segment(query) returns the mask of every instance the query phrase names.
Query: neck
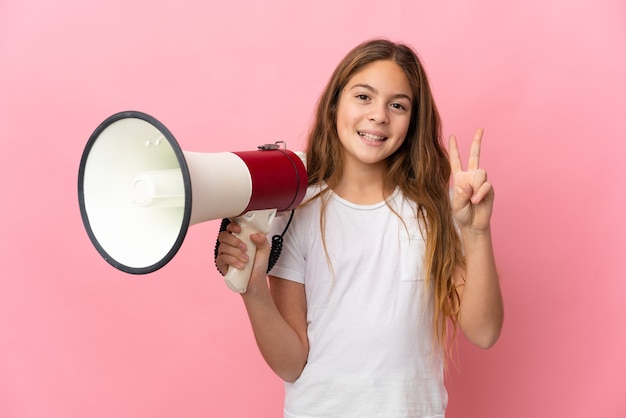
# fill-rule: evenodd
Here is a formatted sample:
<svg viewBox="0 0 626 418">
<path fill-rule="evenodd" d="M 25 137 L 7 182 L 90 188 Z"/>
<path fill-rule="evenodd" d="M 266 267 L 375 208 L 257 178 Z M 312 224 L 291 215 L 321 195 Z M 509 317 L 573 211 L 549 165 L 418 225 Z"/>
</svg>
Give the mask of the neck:
<svg viewBox="0 0 626 418">
<path fill-rule="evenodd" d="M 384 186 L 384 166 L 350 167 L 346 165 L 342 175 L 337 184 L 333 187 L 333 191 L 342 198 L 356 204 L 374 204 L 384 200 L 385 193 Z M 391 192 L 388 189 L 387 194 Z"/>
</svg>

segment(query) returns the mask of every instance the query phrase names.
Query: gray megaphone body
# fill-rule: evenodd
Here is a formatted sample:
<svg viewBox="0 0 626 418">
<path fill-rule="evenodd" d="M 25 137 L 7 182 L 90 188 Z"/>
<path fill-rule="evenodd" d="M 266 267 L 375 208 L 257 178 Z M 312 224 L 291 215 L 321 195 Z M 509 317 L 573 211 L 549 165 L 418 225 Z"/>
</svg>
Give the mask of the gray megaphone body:
<svg viewBox="0 0 626 418">
<path fill-rule="evenodd" d="M 267 234 L 277 212 L 292 210 L 303 201 L 307 186 L 307 177 L 304 154 L 290 151 L 273 144 L 261 146 L 256 151 L 209 153 L 183 151 L 167 128 L 153 117 L 142 112 L 128 111 L 112 115 L 99 125 L 90 138 L 84 150 L 79 167 L 78 191 L 81 216 L 91 242 L 106 261 L 119 270 L 134 274 L 146 274 L 158 270 L 172 259 L 182 244 L 189 226 L 206 221 L 225 218 L 233 219 L 243 227 L 238 236 L 246 243 L 250 260 L 254 259 L 256 248 L 249 239 L 250 233 L 261 232 Z M 241 293 L 246 291 L 252 263 L 248 263 L 244 269 L 230 268 L 224 279 L 229 288 Z"/>
</svg>

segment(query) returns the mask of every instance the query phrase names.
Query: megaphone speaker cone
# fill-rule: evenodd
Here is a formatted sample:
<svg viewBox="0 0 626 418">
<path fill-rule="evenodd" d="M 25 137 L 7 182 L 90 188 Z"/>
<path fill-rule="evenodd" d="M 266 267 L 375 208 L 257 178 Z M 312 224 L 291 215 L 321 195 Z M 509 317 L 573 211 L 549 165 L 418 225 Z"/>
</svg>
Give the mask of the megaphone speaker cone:
<svg viewBox="0 0 626 418">
<path fill-rule="evenodd" d="M 183 152 L 169 130 L 156 119 L 144 113 L 129 111 L 115 114 L 105 120 L 92 134 L 85 148 L 80 163 L 78 183 L 79 203 L 82 219 L 90 239 L 104 259 L 115 267 L 126 272 L 136 274 L 150 273 L 162 267 L 175 255 L 183 241 L 190 222 L 192 205 L 190 178 Z"/>
</svg>

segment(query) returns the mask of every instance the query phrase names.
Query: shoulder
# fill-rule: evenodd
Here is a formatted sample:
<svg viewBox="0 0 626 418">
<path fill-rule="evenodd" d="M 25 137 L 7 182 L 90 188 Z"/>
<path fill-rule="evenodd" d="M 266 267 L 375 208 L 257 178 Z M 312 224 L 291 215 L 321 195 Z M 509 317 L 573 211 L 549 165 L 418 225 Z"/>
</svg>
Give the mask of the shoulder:
<svg viewBox="0 0 626 418">
<path fill-rule="evenodd" d="M 309 186 L 302 201 L 295 210 L 296 213 L 295 218 L 311 217 L 314 214 L 319 214 L 323 199 L 328 196 L 326 192 L 328 188 L 323 184 Z"/>
<path fill-rule="evenodd" d="M 318 200 L 325 195 L 329 190 L 328 186 L 324 183 L 318 183 L 320 184 L 309 185 L 306 192 L 302 202 L 300 206 L 305 206 L 309 204 Z"/>
<path fill-rule="evenodd" d="M 403 193 L 401 189 L 397 188 L 394 192 L 389 198 L 388 201 L 392 209 L 397 211 L 399 215 L 403 218 L 417 218 L 419 210 L 419 204 Z"/>
</svg>

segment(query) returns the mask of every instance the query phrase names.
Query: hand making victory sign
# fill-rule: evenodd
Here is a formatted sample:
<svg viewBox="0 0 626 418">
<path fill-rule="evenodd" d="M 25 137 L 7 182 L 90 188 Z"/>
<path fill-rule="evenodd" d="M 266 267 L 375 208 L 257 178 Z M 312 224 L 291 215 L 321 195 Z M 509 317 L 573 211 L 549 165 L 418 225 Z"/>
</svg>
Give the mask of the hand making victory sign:
<svg viewBox="0 0 626 418">
<path fill-rule="evenodd" d="M 487 172 L 479 166 L 481 143 L 484 130 L 480 127 L 475 134 L 471 146 L 467 168 L 464 172 L 455 135 L 451 135 L 449 139 L 449 154 L 452 173 L 452 186 L 453 190 L 452 207 L 453 215 L 460 228 L 470 228 L 477 232 L 483 232 L 489 229 L 494 199 L 494 191 L 492 186 L 487 180 Z"/>
<path fill-rule="evenodd" d="M 455 135 L 449 137 L 449 155 L 452 174 L 452 210 L 454 219 L 460 228 L 461 238 L 465 253 L 465 266 L 455 280 L 459 299 L 459 324 L 465 335 L 476 345 L 487 348 L 494 344 L 499 337 L 503 319 L 503 304 L 492 246 L 490 222 L 494 199 L 494 191 L 492 186 L 487 180 L 487 172 L 479 166 L 483 129 L 478 129 L 474 135 L 470 150 L 467 169 L 463 170 Z"/>
</svg>

